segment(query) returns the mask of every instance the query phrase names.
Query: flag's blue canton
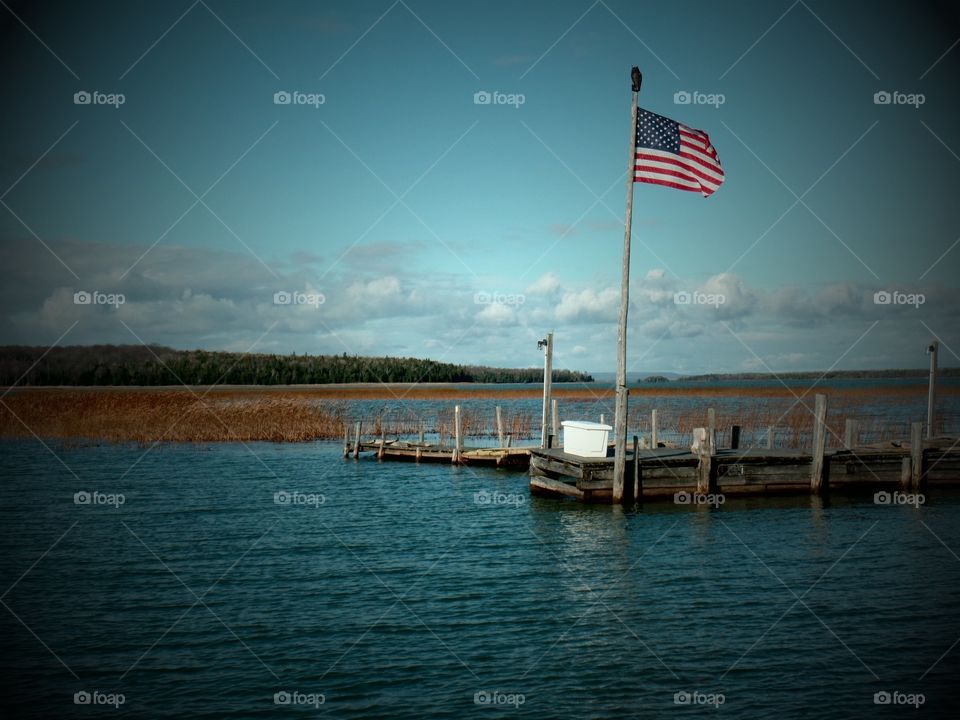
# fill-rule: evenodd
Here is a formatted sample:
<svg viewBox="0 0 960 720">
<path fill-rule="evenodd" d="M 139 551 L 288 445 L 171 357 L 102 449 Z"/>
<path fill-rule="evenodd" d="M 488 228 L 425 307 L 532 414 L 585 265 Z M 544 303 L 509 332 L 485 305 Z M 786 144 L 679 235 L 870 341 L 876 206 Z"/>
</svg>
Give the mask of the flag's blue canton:
<svg viewBox="0 0 960 720">
<path fill-rule="evenodd" d="M 679 126 L 678 122 L 639 108 L 638 113 L 636 140 L 636 146 L 671 152 L 678 155 L 680 151 L 680 139 Z"/>
</svg>

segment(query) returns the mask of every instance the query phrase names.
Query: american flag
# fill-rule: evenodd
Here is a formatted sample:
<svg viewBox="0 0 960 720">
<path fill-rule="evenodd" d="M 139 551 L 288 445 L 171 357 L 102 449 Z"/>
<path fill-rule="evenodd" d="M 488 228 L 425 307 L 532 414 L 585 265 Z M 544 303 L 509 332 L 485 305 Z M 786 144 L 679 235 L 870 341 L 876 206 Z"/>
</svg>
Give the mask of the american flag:
<svg viewBox="0 0 960 720">
<path fill-rule="evenodd" d="M 686 126 L 670 119 L 638 108 L 634 178 L 635 182 L 646 182 L 689 191 L 701 191 L 705 198 L 712 194 L 724 181 L 724 173 L 716 151 L 706 133 Z"/>
</svg>

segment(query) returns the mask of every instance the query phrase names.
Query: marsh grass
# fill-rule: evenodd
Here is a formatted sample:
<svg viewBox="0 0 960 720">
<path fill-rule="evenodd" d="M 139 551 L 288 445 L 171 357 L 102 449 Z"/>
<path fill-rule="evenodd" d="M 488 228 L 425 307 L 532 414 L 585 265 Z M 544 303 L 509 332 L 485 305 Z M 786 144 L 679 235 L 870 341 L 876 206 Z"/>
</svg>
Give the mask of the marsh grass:
<svg viewBox="0 0 960 720">
<path fill-rule="evenodd" d="M 15 438 L 31 437 L 147 444 L 158 442 L 272 441 L 277 442 L 300 442 L 324 439 L 342 439 L 347 428 L 352 440 L 354 421 L 362 420 L 364 437 L 383 433 L 388 436 L 412 436 L 421 431 L 449 437 L 453 434 L 453 407 L 442 407 L 433 418 L 424 418 L 407 409 L 376 413 L 370 417 L 360 417 L 349 401 L 318 398 L 302 393 L 282 393 L 274 391 L 262 393 L 216 391 L 207 394 L 185 390 L 156 391 L 44 390 L 23 390 L 7 396 L 0 404 L 0 437 Z M 478 409 L 465 408 L 462 418 L 464 437 L 497 435 L 494 418 L 484 418 Z M 529 437 L 532 420 L 530 414 L 503 412 L 504 430 L 517 438 Z"/>
<path fill-rule="evenodd" d="M 352 439 L 354 421 L 363 421 L 363 435 L 414 436 L 421 431 L 449 443 L 453 434 L 453 403 L 463 401 L 462 423 L 464 438 L 496 437 L 494 413 L 468 404 L 472 400 L 540 398 L 540 388 L 495 388 L 479 386 L 326 386 L 322 387 L 226 387 L 186 389 L 110 388 L 58 389 L 16 389 L 0 400 L 0 437 L 139 443 L 245 441 L 299 442 L 324 439 L 342 440 L 347 428 Z M 767 426 L 774 425 L 777 447 L 797 448 L 811 445 L 813 394 L 781 387 L 741 388 L 632 388 L 629 429 L 632 434 L 649 435 L 651 407 L 659 409 L 660 437 L 683 447 L 691 442 L 693 428 L 706 425 L 706 408 L 715 407 L 719 445 L 728 447 L 731 425 L 741 425 L 741 446 L 765 446 Z M 910 421 L 925 419 L 909 415 L 925 402 L 925 387 L 894 386 L 881 388 L 828 388 L 828 447 L 842 446 L 845 419 L 858 419 L 860 443 L 908 439 Z M 607 421 L 612 420 L 612 391 L 575 385 L 555 388 L 562 419 L 569 417 L 565 408 L 608 407 Z M 504 432 L 517 441 L 539 436 L 539 413 L 505 407 L 503 412 Z M 935 430 L 940 435 L 960 430 L 960 418 L 954 413 L 940 412 Z M 396 398 L 441 401 L 425 417 Z M 389 400 L 389 409 L 363 412 L 356 401 Z M 940 392 L 943 400 L 956 397 L 960 388 L 946 385 Z M 803 404 L 796 402 L 795 392 L 803 397 Z"/>
</svg>

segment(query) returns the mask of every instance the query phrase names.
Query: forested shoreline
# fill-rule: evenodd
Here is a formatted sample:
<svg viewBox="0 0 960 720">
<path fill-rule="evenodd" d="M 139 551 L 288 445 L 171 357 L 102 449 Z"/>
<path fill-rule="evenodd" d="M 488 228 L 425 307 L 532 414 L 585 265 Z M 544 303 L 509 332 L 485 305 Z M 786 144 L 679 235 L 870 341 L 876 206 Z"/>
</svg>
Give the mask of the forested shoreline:
<svg viewBox="0 0 960 720">
<path fill-rule="evenodd" d="M 404 383 L 427 382 L 450 383 L 542 383 L 544 370 L 537 368 L 501 368 L 452 364 L 417 358 L 373 357 L 342 355 L 288 355 L 176 350 L 164 346 L 95 345 L 46 348 L 30 346 L 0 346 L 0 386 L 137 386 L 196 385 L 285 385 L 351 383 Z M 553 369 L 552 382 L 593 382 L 588 373 Z"/>
</svg>

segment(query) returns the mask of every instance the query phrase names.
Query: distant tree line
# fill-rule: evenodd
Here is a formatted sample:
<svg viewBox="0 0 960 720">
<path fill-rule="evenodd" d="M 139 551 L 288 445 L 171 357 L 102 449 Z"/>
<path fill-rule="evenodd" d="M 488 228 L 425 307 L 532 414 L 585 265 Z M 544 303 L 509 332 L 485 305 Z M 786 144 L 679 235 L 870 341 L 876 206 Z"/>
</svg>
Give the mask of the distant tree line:
<svg viewBox="0 0 960 720">
<path fill-rule="evenodd" d="M 434 382 L 441 383 L 542 383 L 543 371 L 535 368 L 511 369 L 442 363 L 427 359 L 338 355 L 287 355 L 175 350 L 164 346 L 94 345 L 60 347 L 0 346 L 0 385 L 55 386 L 134 386 L 235 384 L 240 385 L 279 385 L 382 382 L 389 383 Z M 565 370 L 552 370 L 552 382 L 593 382 L 590 374 Z"/>
<path fill-rule="evenodd" d="M 859 378 L 898 378 L 927 377 L 929 373 L 929 368 L 916 369 L 856 370 L 835 370 L 824 373 L 816 371 L 785 372 L 776 374 L 755 372 L 722 374 L 713 373 L 678 377 L 676 381 L 708 381 L 731 380 L 769 380 L 778 378 L 786 380 L 808 380 L 842 378 L 854 379 Z M 939 367 L 938 375 L 942 377 L 955 377 L 960 376 L 960 368 Z"/>
</svg>

